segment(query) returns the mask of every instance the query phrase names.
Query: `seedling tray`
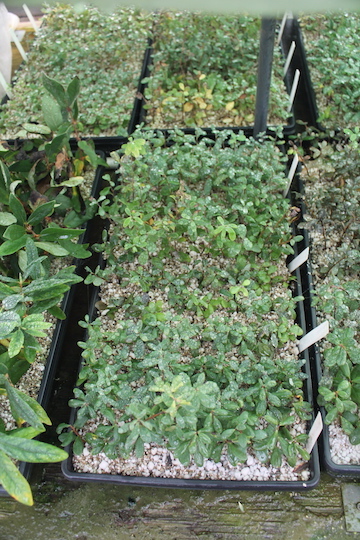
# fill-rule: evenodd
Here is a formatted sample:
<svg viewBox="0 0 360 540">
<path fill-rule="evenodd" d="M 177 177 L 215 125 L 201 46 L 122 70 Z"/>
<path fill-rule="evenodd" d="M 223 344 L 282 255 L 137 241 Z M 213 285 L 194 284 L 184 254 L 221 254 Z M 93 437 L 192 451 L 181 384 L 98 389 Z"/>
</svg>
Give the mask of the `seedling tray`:
<svg viewBox="0 0 360 540">
<path fill-rule="evenodd" d="M 37 399 L 38 402 L 46 411 L 50 401 L 54 379 L 57 367 L 59 363 L 61 356 L 63 344 L 65 339 L 68 325 L 68 319 L 72 308 L 76 287 L 74 284 L 65 294 L 61 306 L 66 316 L 66 319 L 57 321 L 54 331 L 49 352 L 44 369 L 44 373 L 41 381 Z M 103 167 L 98 167 L 96 172 L 91 194 L 92 196 L 97 197 L 101 186 L 101 182 L 103 171 Z M 33 463 L 23 462 L 19 462 L 19 471 L 27 480 L 30 478 L 34 465 Z M 91 223 L 87 223 L 79 240 L 80 243 L 88 243 L 89 230 Z M 76 264 L 76 271 L 78 274 L 83 263 L 82 259 L 77 259 L 73 262 Z M 8 492 L 0 485 L 0 497 L 9 497 Z"/>
<path fill-rule="evenodd" d="M 158 487 L 200 489 L 223 489 L 265 491 L 300 491 L 312 489 L 318 484 L 320 477 L 320 468 L 318 450 L 316 443 L 311 453 L 311 458 L 309 463 L 310 477 L 307 481 L 298 480 L 294 481 L 276 480 L 265 481 L 249 480 L 210 480 L 175 478 L 165 478 L 145 476 L 129 476 L 121 475 L 77 472 L 74 468 L 73 461 L 73 449 L 71 444 L 66 449 L 70 455 L 62 464 L 62 471 L 67 480 L 74 481 L 108 483 L 147 487 Z M 311 405 L 313 401 L 313 393 L 310 364 L 308 350 L 304 350 L 301 357 L 305 360 L 303 368 L 307 376 L 304 382 L 304 390 L 305 398 Z M 301 300 L 297 305 L 297 322 L 306 334 L 307 328 L 307 318 L 305 314 L 305 303 Z M 299 296 L 303 295 L 303 289 L 301 272 L 298 268 L 294 273 L 296 279 L 294 283 L 294 295 Z M 98 299 L 98 288 L 93 291 L 92 300 L 88 316 L 93 319 L 96 315 L 95 305 Z M 72 408 L 68 424 L 73 425 L 76 419 L 77 410 Z M 293 185 L 292 192 L 298 192 L 298 187 Z M 294 257 L 298 254 L 296 245 Z M 81 370 L 81 358 L 79 364 Z"/>
<path fill-rule="evenodd" d="M 159 130 L 158 128 L 154 128 L 146 125 L 146 121 L 147 111 L 144 107 L 145 101 L 143 94 L 147 87 L 148 83 L 143 83 L 140 91 L 141 101 L 135 105 L 139 109 L 139 113 L 137 117 L 137 124 L 142 125 L 146 128 Z M 296 130 L 296 117 L 294 113 L 293 106 L 289 113 L 287 125 L 281 125 L 284 136 L 289 136 L 295 134 Z M 143 73 L 143 77 L 151 77 L 151 70 L 150 68 L 153 62 L 153 50 L 151 41 L 144 57 Z M 236 133 L 243 131 L 248 136 L 252 136 L 255 128 L 251 125 L 237 126 L 233 126 L 229 126 L 215 127 L 215 129 L 220 130 L 224 129 L 228 130 L 232 130 Z M 287 92 L 290 93 L 291 86 L 289 85 L 288 78 L 284 80 L 285 87 Z M 272 125 L 269 126 L 270 132 L 279 128 L 279 125 Z M 210 132 L 212 128 L 206 126 L 202 126 L 200 128 Z M 187 132 L 188 128 L 192 133 L 192 128 L 179 127 L 178 128 Z M 160 131 L 167 131 L 171 128 L 160 128 Z"/>
<path fill-rule="evenodd" d="M 336 477 L 360 478 L 360 465 L 352 464 L 339 464 L 333 461 L 331 453 L 329 426 L 325 423 L 326 411 L 323 406 L 316 406 L 321 413 L 323 424 L 323 429 L 319 444 L 320 452 L 320 458 L 322 466 L 329 474 Z M 322 359 L 319 346 L 316 344 L 309 348 L 310 362 L 312 370 L 314 384 L 313 389 L 315 400 L 318 393 L 318 388 L 322 375 Z M 311 292 L 313 289 L 311 266 L 309 261 L 306 266 L 306 271 L 308 283 L 306 287 L 308 292 L 306 301 L 309 305 L 306 311 L 307 317 L 307 326 L 311 329 L 316 327 L 317 323 L 316 309 L 311 304 Z"/>
<path fill-rule="evenodd" d="M 329 426 L 325 423 L 326 411 L 324 407 L 317 405 L 317 399 L 319 383 L 322 376 L 322 359 L 319 345 L 315 342 L 308 350 L 309 359 L 312 376 L 315 412 L 320 412 L 323 424 L 323 429 L 319 441 L 320 462 L 323 469 L 333 476 L 338 477 L 348 477 L 356 478 L 360 477 L 360 465 L 350 464 L 338 464 L 334 462 L 331 456 Z M 303 305 L 304 307 L 306 332 L 313 330 L 322 321 L 317 321 L 317 316 L 315 307 L 312 303 L 312 298 L 314 287 L 310 257 L 300 268 L 302 288 L 302 293 L 304 297 Z M 310 245 L 309 234 L 307 229 L 300 229 L 304 239 L 297 244 L 300 250 Z M 304 187 L 301 179 L 297 178 L 296 192 L 304 194 Z M 306 213 L 304 203 L 297 203 L 302 209 L 302 214 Z"/>
</svg>

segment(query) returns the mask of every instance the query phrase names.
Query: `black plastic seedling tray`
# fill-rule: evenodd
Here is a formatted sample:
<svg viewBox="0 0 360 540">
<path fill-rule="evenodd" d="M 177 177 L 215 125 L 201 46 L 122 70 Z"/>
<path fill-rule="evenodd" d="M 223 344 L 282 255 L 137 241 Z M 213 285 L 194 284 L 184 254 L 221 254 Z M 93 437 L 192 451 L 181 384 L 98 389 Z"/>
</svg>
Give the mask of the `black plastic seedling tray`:
<svg viewBox="0 0 360 540">
<path fill-rule="evenodd" d="M 335 477 L 360 478 L 360 465 L 352 464 L 339 464 L 333 461 L 331 454 L 331 449 L 329 427 L 325 422 L 326 412 L 325 407 L 318 406 L 323 422 L 323 428 L 322 435 L 319 442 L 321 463 L 323 468 L 330 474 Z M 313 389 L 315 400 L 318 393 L 318 387 L 322 377 L 322 360 L 319 346 L 316 344 L 309 348 L 310 361 L 314 386 Z M 313 289 L 313 285 L 311 267 L 309 260 L 305 268 L 308 292 L 306 302 L 309 304 L 306 311 L 308 327 L 315 328 L 317 324 L 317 319 L 315 307 L 311 305 L 311 298 Z"/>
<path fill-rule="evenodd" d="M 62 471 L 67 480 L 79 482 L 102 483 L 148 487 L 199 489 L 243 490 L 260 491 L 303 491 L 315 488 L 320 480 L 320 463 L 317 443 L 315 443 L 309 464 L 310 478 L 306 481 L 299 480 L 295 481 L 273 480 L 269 481 L 233 480 L 212 480 L 168 478 L 106 474 L 76 472 L 73 466 L 73 449 L 71 444 L 65 449 L 69 454 L 69 458 L 62 463 Z M 304 392 L 306 400 L 313 406 L 313 385 L 311 373 L 309 350 L 301 352 L 301 358 L 305 360 L 303 369 L 307 376 L 304 382 Z M 307 308 L 306 301 L 299 301 L 297 305 L 297 322 L 306 334 L 308 330 L 308 318 L 305 312 Z M 292 272 L 295 277 L 293 295 L 298 296 L 304 296 L 301 267 Z M 96 316 L 96 309 L 95 305 L 98 299 L 98 288 L 94 288 L 92 298 L 89 307 L 90 320 Z M 298 175 L 296 175 L 291 188 L 289 196 L 294 204 L 297 204 L 297 200 L 293 199 L 298 190 Z M 297 256 L 307 244 L 305 239 L 294 247 L 295 252 L 293 257 Z M 73 425 L 76 419 L 77 409 L 71 408 L 69 424 Z M 309 430 L 315 418 L 314 414 L 309 425 Z M 81 368 L 81 358 L 79 358 L 79 371 Z M 294 224 L 294 235 L 298 233 Z"/>
<path fill-rule="evenodd" d="M 38 403 L 47 411 L 51 398 L 54 380 L 57 367 L 61 358 L 63 343 L 67 336 L 68 320 L 72 308 L 77 285 L 73 285 L 70 289 L 64 296 L 61 307 L 66 316 L 66 319 L 57 321 L 54 331 L 51 344 L 37 398 Z M 103 171 L 103 167 L 98 167 L 92 188 L 91 196 L 97 197 L 100 189 Z M 33 463 L 23 462 L 19 462 L 19 471 L 26 479 L 30 478 L 34 465 Z M 91 224 L 90 222 L 84 227 L 84 231 L 79 240 L 80 243 L 88 243 L 89 231 Z M 81 259 L 77 259 L 73 262 L 76 266 L 76 272 L 79 273 L 81 267 L 85 262 Z M 5 497 L 10 496 L 0 483 L 0 496 Z"/>
<path fill-rule="evenodd" d="M 289 113 L 288 122 L 286 125 L 269 125 L 269 133 L 276 131 L 281 127 L 284 136 L 294 135 L 296 131 L 296 118 L 293 107 Z M 209 127 L 200 127 L 206 131 L 221 130 L 231 130 L 237 133 L 241 131 L 248 137 L 252 136 L 254 133 L 254 125 L 248 125 L 246 126 L 228 126 L 211 128 Z M 137 117 L 136 125 L 140 125 L 145 129 L 155 129 L 146 125 L 146 118 L 147 112 L 144 107 L 145 101 L 143 94 L 147 86 L 147 83 L 143 83 L 141 90 L 142 101 L 139 104 L 139 113 Z M 152 43 L 150 42 L 144 57 L 143 74 L 143 78 L 151 76 L 151 66 L 153 62 L 153 52 Z M 193 133 L 195 128 L 190 128 L 181 127 L 177 128 L 189 133 Z M 286 78 L 284 81 L 286 91 L 289 93 L 291 89 Z M 157 131 L 170 132 L 171 128 L 156 128 Z M 272 63 L 272 55 L 267 55 L 266 62 Z M 267 81 L 261 81 L 260 85 L 263 84 Z M 268 95 L 266 91 L 264 95 Z"/>
</svg>

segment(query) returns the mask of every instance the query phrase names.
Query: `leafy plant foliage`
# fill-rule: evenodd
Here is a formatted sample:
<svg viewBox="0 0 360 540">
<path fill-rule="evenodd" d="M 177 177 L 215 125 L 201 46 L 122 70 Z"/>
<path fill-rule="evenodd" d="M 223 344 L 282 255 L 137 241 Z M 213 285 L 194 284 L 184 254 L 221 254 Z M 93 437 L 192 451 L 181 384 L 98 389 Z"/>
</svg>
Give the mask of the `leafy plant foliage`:
<svg viewBox="0 0 360 540">
<path fill-rule="evenodd" d="M 44 424 L 51 424 L 46 414 L 37 402 L 15 386 L 33 363 L 41 349 L 39 339 L 46 336 L 45 331 L 52 325 L 45 320 L 45 312 L 63 320 L 66 316 L 60 307 L 64 294 L 81 279 L 75 272 L 75 267 L 68 264 L 62 269 L 57 271 L 52 268 L 54 258 L 63 257 L 87 258 L 90 254 L 86 246 L 75 242 L 82 233 L 81 225 L 93 216 L 96 210 L 96 201 L 84 200 L 79 187 L 85 182 L 82 174 L 90 164 L 94 169 L 101 161 L 96 154 L 91 142 L 79 141 L 79 148 L 73 155 L 69 143 L 70 134 L 76 129 L 78 112 L 77 99 L 80 89 L 79 79 L 75 77 L 66 87 L 43 74 L 43 82 L 45 90 L 42 105 L 45 124 L 25 124 L 19 136 L 27 138 L 11 146 L 4 142 L 0 147 L 0 302 L 0 395 L 6 397 L 17 429 L 9 429 L 4 420 L 0 417 L 0 482 L 9 493 L 24 504 L 32 504 L 31 488 L 11 459 L 30 461 L 56 461 L 64 459 L 66 453 L 43 443 L 31 440 L 44 430 Z"/>
<path fill-rule="evenodd" d="M 67 85 L 78 75 L 82 83 L 79 98 L 79 109 L 78 124 L 80 131 L 85 135 L 113 134 L 126 135 L 137 86 L 141 71 L 141 65 L 151 21 L 147 15 L 133 8 L 122 8 L 111 14 L 99 11 L 93 7 L 84 7 L 81 11 L 65 3 L 46 8 L 39 36 L 35 40 L 29 55 L 28 61 L 18 73 L 13 90 L 13 98 L 2 107 L 0 118 L 0 130 L 14 135 L 25 122 L 35 122 L 41 120 L 41 103 L 44 89 L 38 84 L 39 66 L 51 78 L 62 80 Z"/>
<path fill-rule="evenodd" d="M 148 83 L 145 93 L 147 114 L 146 120 L 151 127 L 196 126 L 227 126 L 252 125 L 254 118 L 259 47 L 260 20 L 247 16 L 222 16 L 190 12 L 161 12 L 156 16 L 153 34 L 153 56 L 150 76 L 144 80 Z M 274 75 L 271 88 L 270 123 L 287 123 L 287 96 L 281 73 L 281 59 L 279 51 L 275 48 Z"/>
<path fill-rule="evenodd" d="M 359 207 L 360 197 L 359 137 L 358 132 L 348 130 L 351 139 L 344 147 L 339 144 L 335 148 L 323 141 L 315 150 L 315 162 L 308 165 L 310 174 L 306 179 L 306 199 L 309 215 L 307 224 L 313 237 L 313 265 L 316 282 L 314 303 L 317 309 L 320 320 L 326 318 L 329 322 L 331 330 L 323 345 L 323 374 L 319 389 L 319 403 L 325 406 L 327 413 L 325 421 L 329 424 L 337 420 L 354 445 L 360 443 L 359 413 L 360 409 L 359 378 L 360 349 L 359 345 L 360 331 L 359 321 L 360 297 L 358 276 L 360 271 L 360 242 L 359 230 L 360 216 Z"/>
<path fill-rule="evenodd" d="M 133 141 L 123 147 L 124 155 L 119 160 L 120 184 L 110 181 L 100 196 L 100 214 L 111 221 L 110 237 L 97 247 L 107 258 L 106 270 L 97 269 L 90 279 L 101 278 L 100 316 L 92 322 L 87 318 L 82 324 L 89 336 L 82 344 L 84 361 L 72 406 L 79 407 L 75 426 L 60 435 L 63 445 L 75 440 L 74 450 L 81 453 L 84 440 L 90 444 L 94 453 L 104 451 L 109 457 L 128 456 L 132 450 L 140 457 L 147 442 L 168 446 L 182 463 L 188 463 L 192 456 L 200 466 L 207 457 L 219 461 L 222 451 L 226 448 L 232 464 L 245 461 L 249 447 L 264 461 L 280 466 L 283 456 L 293 465 L 300 456 L 309 459 L 303 444 L 308 436 L 294 433 L 291 428 L 296 418 L 308 419 L 309 406 L 303 399 L 303 361 L 286 352 L 286 345 L 303 332 L 294 322 L 296 301 L 289 290 L 289 275 L 279 270 L 278 259 L 284 263 L 293 241 L 289 220 L 289 204 L 281 195 L 286 184 L 283 159 L 272 142 L 247 140 L 241 135 L 222 134 L 213 142 L 178 132 L 170 148 L 155 134 L 135 135 Z M 83 436 L 79 433 L 89 420 L 96 420 L 99 426 Z M 111 283 L 119 283 L 119 294 L 112 291 Z M 59 425 L 59 433 L 67 426 Z"/>
<path fill-rule="evenodd" d="M 343 13 L 329 13 L 325 15 L 308 16 L 301 18 L 302 30 L 305 41 L 307 60 L 309 64 L 311 77 L 319 107 L 319 121 L 329 129 L 349 127 L 353 128 L 359 124 L 360 116 L 359 106 L 360 94 L 359 75 L 360 63 L 360 50 L 358 37 L 360 26 L 360 17 L 358 13 Z"/>
</svg>

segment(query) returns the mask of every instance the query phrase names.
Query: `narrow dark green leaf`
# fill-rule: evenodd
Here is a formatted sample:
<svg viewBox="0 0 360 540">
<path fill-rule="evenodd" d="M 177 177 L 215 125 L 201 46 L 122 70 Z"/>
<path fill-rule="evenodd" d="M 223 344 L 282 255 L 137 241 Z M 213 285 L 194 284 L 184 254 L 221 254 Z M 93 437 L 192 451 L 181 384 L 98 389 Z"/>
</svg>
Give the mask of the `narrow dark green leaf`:
<svg viewBox="0 0 360 540">
<path fill-rule="evenodd" d="M 26 219 L 26 213 L 24 208 L 22 204 L 18 198 L 13 194 L 11 193 L 9 196 L 9 206 L 11 210 L 19 225 L 23 225 L 25 223 Z"/>
<path fill-rule="evenodd" d="M 42 75 L 42 82 L 44 87 L 51 95 L 57 102 L 61 108 L 66 108 L 67 105 L 64 87 L 56 80 L 49 77 L 44 73 Z"/>
<path fill-rule="evenodd" d="M 54 211 L 55 201 L 48 201 L 38 206 L 32 213 L 29 217 L 27 221 L 29 225 L 34 226 L 40 223 L 44 220 L 44 218 L 49 216 L 52 215 L 53 211 Z"/>
</svg>

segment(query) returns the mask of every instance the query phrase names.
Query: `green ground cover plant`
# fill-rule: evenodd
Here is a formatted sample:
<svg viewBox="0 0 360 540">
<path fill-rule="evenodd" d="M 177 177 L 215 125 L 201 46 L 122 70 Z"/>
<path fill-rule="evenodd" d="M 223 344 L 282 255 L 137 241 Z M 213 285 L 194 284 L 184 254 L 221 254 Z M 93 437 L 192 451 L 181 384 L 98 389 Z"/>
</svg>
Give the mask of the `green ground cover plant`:
<svg viewBox="0 0 360 540">
<path fill-rule="evenodd" d="M 284 158 L 272 141 L 245 140 L 244 136 L 224 133 L 213 142 L 191 136 L 175 131 L 172 146 L 166 147 L 164 139 L 152 133 L 135 135 L 122 149 L 122 157 L 114 155 L 120 163 L 118 184 L 110 179 L 99 200 L 99 214 L 110 221 L 110 233 L 97 248 L 106 258 L 106 268 L 89 275 L 89 281 L 100 283 L 99 316 L 92 321 L 88 316 L 81 324 L 87 331 L 87 340 L 82 342 L 83 362 L 72 406 L 78 408 L 75 425 L 59 425 L 60 438 L 65 446 L 74 440 L 74 452 L 81 454 L 86 442 L 94 454 L 103 452 L 112 459 L 118 456 L 142 455 L 146 442 L 167 446 L 184 465 L 193 458 L 200 467 L 207 458 L 219 461 L 225 448 L 232 464 L 246 461 L 249 449 L 262 461 L 280 468 L 283 458 L 293 467 L 299 458 L 308 461 L 309 456 L 305 449 L 306 433 L 294 432 L 292 428 L 297 419 L 309 419 L 310 407 L 303 395 L 304 372 L 294 344 L 302 331 L 295 322 L 295 301 L 288 286 L 292 280 L 285 267 L 286 256 L 294 251 L 292 246 L 298 239 L 292 234 L 289 202 L 281 196 L 287 181 L 284 171 Z"/>
<path fill-rule="evenodd" d="M 38 357 L 45 354 L 42 350 L 43 344 L 40 340 L 52 326 L 46 317 L 50 314 L 56 319 L 65 319 L 65 314 L 60 306 L 65 293 L 82 279 L 75 272 L 75 266 L 68 260 L 89 258 L 88 245 L 76 243 L 83 231 L 81 226 L 96 213 L 96 203 L 89 198 L 85 201 L 82 195 L 85 169 L 90 167 L 93 171 L 100 162 L 90 142 L 80 142 L 77 152 L 70 151 L 69 139 L 77 120 L 77 99 L 80 89 L 79 78 L 74 78 L 66 87 L 44 75 L 43 82 L 45 93 L 42 104 L 46 124 L 25 124 L 19 136 L 33 136 L 29 139 L 17 139 L 13 145 L 3 142 L 0 146 L 0 316 L 0 392 L 3 408 L 0 415 L 0 482 L 8 493 L 24 504 L 32 504 L 31 488 L 12 460 L 43 462 L 62 461 L 66 456 L 66 452 L 41 442 L 31 440 L 45 430 L 44 424 L 52 424 L 46 413 L 36 400 L 17 386 Z M 65 267 L 57 267 L 54 262 L 65 257 Z"/>
<path fill-rule="evenodd" d="M 110 135 L 126 135 L 138 83 L 141 72 L 141 67 L 151 21 L 146 14 L 131 8 L 120 9 L 111 14 L 89 7 L 79 10 L 67 4 L 59 4 L 44 8 L 45 15 L 39 36 L 35 40 L 29 54 L 29 60 L 18 73 L 15 79 L 13 89 L 13 98 L 0 108 L 0 132 L 9 139 L 23 123 L 39 121 L 41 117 L 41 103 L 43 89 L 38 80 L 40 69 L 50 77 L 61 80 L 66 85 L 77 75 L 82 82 L 79 98 L 79 111 L 78 124 L 83 136 Z"/>
<path fill-rule="evenodd" d="M 360 444 L 360 381 L 359 374 L 360 352 L 359 340 L 360 336 L 360 298 L 359 281 L 360 265 L 359 204 L 360 200 L 359 129 L 353 131 L 347 130 L 351 140 L 347 143 L 332 145 L 323 141 L 314 150 L 315 160 L 307 163 L 308 174 L 304 175 L 306 190 L 306 202 L 308 214 L 308 226 L 312 239 L 312 265 L 315 284 L 315 296 L 314 301 L 320 322 L 325 319 L 329 320 L 330 332 L 322 345 L 322 364 L 323 376 L 319 384 L 319 403 L 326 408 L 326 424 L 338 423 L 349 437 L 351 443 L 355 445 Z"/>
<path fill-rule="evenodd" d="M 360 68 L 360 47 L 358 38 L 360 26 L 360 15 L 356 13 L 331 13 L 321 15 L 301 17 L 301 24 L 312 83 L 315 91 L 319 113 L 319 121 L 327 129 L 332 130 L 336 129 L 353 128 L 359 124 L 360 118 L 359 102 L 360 96 L 359 72 Z"/>
<path fill-rule="evenodd" d="M 146 123 L 151 127 L 156 127 L 235 126 L 252 125 L 254 121 L 260 29 L 260 20 L 249 16 L 223 16 L 190 12 L 164 12 L 156 13 L 153 34 L 153 56 L 145 94 Z M 279 49 L 275 47 L 270 103 L 270 113 L 269 124 L 287 124 L 288 98 L 282 76 L 282 68 L 283 64 Z"/>
</svg>

